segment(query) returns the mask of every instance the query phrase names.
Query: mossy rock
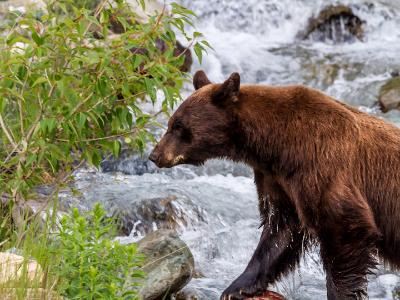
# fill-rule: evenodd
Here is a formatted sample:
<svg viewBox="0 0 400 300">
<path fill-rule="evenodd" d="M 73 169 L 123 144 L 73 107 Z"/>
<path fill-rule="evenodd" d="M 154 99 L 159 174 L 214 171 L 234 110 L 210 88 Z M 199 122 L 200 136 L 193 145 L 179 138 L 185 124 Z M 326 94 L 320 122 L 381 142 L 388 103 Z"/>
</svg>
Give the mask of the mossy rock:
<svg viewBox="0 0 400 300">
<path fill-rule="evenodd" d="M 379 92 L 379 97 L 378 102 L 382 111 L 387 112 L 394 109 L 399 109 L 400 107 L 400 77 L 396 77 L 391 79 L 382 86 Z"/>
</svg>

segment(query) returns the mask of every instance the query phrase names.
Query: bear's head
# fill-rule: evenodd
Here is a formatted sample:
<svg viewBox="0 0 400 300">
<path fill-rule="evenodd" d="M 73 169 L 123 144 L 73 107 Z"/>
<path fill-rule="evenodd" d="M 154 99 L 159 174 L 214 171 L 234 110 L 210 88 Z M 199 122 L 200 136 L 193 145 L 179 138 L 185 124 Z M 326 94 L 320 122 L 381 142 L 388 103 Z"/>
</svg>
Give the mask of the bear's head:
<svg viewBox="0 0 400 300">
<path fill-rule="evenodd" d="M 168 129 L 151 154 L 149 158 L 152 161 L 159 167 L 172 167 L 179 164 L 188 164 L 199 165 L 203 163 L 208 159 L 223 157 L 231 157 L 233 149 L 232 138 L 232 130 L 235 120 L 232 111 L 239 102 L 240 81 L 240 77 L 238 73 L 233 73 L 223 84 L 212 84 L 203 71 L 198 71 L 193 78 L 193 83 L 196 91 L 187 98 L 179 107 L 170 119 L 168 123 Z"/>
</svg>

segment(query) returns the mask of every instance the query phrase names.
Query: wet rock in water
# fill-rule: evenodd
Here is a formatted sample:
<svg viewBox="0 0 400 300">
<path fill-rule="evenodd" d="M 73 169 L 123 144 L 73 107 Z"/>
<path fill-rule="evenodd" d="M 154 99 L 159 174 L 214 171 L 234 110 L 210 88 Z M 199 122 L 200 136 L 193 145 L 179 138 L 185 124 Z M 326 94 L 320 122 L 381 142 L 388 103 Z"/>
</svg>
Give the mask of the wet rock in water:
<svg viewBox="0 0 400 300">
<path fill-rule="evenodd" d="M 142 175 L 146 173 L 152 173 L 156 172 L 157 168 L 152 162 L 148 160 L 147 155 L 142 156 L 136 155 L 129 151 L 123 151 L 118 158 L 113 158 L 105 160 L 101 163 L 101 168 L 103 172 L 121 172 L 125 174 L 132 175 Z"/>
<path fill-rule="evenodd" d="M 163 299 L 168 296 L 175 293 L 184 287 L 192 278 L 194 270 L 194 261 L 192 253 L 187 246 L 178 236 L 174 231 L 166 230 L 158 230 L 148 235 L 143 239 L 138 242 L 138 252 L 144 254 L 146 258 L 143 268 L 146 274 L 140 293 L 141 297 L 145 300 Z"/>
<path fill-rule="evenodd" d="M 197 224 L 200 222 L 206 222 L 202 209 L 197 206 L 188 198 L 181 195 L 179 197 L 172 195 L 173 196 L 159 198 L 145 199 L 135 202 L 129 207 L 116 207 L 112 214 L 117 216 L 121 223 L 121 230 L 124 235 L 144 235 L 159 229 L 170 229 L 175 231 L 179 231 Z"/>
<path fill-rule="evenodd" d="M 307 28 L 298 34 L 298 38 L 303 39 L 310 39 L 314 41 L 320 41 L 325 42 L 330 41 L 335 43 L 352 42 L 356 40 L 362 40 L 364 35 L 363 25 L 365 22 L 355 15 L 350 7 L 343 5 L 331 5 L 322 10 L 317 17 L 310 18 Z"/>
<path fill-rule="evenodd" d="M 31 259 L 27 260 L 23 257 L 19 255 L 11 253 L 5 252 L 0 252 L 0 284 L 5 285 L 9 282 L 19 280 L 27 280 L 28 282 L 37 283 L 41 281 L 43 277 L 43 271 L 40 265 L 36 261 Z"/>
<path fill-rule="evenodd" d="M 393 299 L 396 300 L 400 300 L 400 286 L 398 286 L 394 288 L 392 292 L 393 296 Z"/>
<path fill-rule="evenodd" d="M 400 75 L 400 71 L 398 70 L 394 70 L 389 74 L 393 77 L 399 77 Z"/>
<path fill-rule="evenodd" d="M 219 300 L 219 298 L 220 298 L 218 294 L 214 292 L 215 293 L 210 294 L 210 291 L 203 291 L 199 289 L 185 287 L 175 295 L 174 299 L 177 300 Z"/>
<path fill-rule="evenodd" d="M 399 109 L 400 105 L 400 77 L 394 77 L 382 86 L 379 92 L 379 96 L 378 101 L 380 107 L 383 112 L 387 112 L 394 109 Z"/>
</svg>

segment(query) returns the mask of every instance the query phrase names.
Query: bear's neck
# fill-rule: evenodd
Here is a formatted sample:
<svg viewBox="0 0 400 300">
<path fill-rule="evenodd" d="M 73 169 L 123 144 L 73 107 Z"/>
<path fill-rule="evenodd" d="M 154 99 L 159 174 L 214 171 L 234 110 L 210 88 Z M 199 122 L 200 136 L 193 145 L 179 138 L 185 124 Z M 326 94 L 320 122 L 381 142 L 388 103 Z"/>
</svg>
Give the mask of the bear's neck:
<svg viewBox="0 0 400 300">
<path fill-rule="evenodd" d="M 240 104 L 236 110 L 235 117 L 236 130 L 233 137 L 234 145 L 234 160 L 244 162 L 254 168 L 260 166 L 276 173 L 289 173 L 294 170 L 290 161 L 291 154 L 285 145 L 285 139 L 284 134 L 287 115 L 282 109 L 283 101 L 290 101 L 290 95 L 287 95 L 288 99 L 282 99 L 282 94 L 276 93 L 275 88 L 262 86 L 257 89 L 252 88 L 248 90 L 246 89 L 241 90 Z"/>
</svg>

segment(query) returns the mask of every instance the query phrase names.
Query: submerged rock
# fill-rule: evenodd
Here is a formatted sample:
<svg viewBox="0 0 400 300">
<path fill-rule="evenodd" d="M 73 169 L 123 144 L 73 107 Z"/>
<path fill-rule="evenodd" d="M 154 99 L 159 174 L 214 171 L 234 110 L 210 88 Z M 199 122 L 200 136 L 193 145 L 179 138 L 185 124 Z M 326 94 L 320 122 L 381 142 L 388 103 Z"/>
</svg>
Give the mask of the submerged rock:
<svg viewBox="0 0 400 300">
<path fill-rule="evenodd" d="M 142 156 L 135 154 L 133 150 L 123 150 L 120 156 L 117 158 L 112 157 L 104 160 L 101 164 L 101 168 L 103 172 L 121 172 L 125 174 L 132 175 L 142 175 L 146 173 L 155 173 L 157 169 L 153 162 L 148 160 L 147 155 Z"/>
<path fill-rule="evenodd" d="M 331 41 L 335 43 L 352 42 L 356 40 L 362 40 L 364 35 L 363 25 L 365 22 L 355 15 L 350 7 L 343 5 L 330 5 L 322 10 L 317 17 L 310 18 L 307 28 L 298 34 L 299 39 L 310 39 L 314 41 L 323 41 L 321 42 Z"/>
<path fill-rule="evenodd" d="M 122 221 L 122 231 L 126 234 L 130 234 L 133 230 L 143 235 L 158 229 L 163 229 L 182 230 L 194 224 L 191 223 L 205 222 L 202 211 L 197 206 L 193 204 L 191 200 L 185 197 L 169 196 L 169 197 L 146 199 L 136 202 L 131 209 L 119 212 L 118 218 Z M 187 207 L 191 207 L 193 209 L 189 212 Z"/>
<path fill-rule="evenodd" d="M 400 77 L 394 77 L 384 84 L 381 88 L 379 92 L 379 96 L 378 101 L 380 107 L 383 112 L 387 112 L 394 109 L 399 109 L 400 105 Z"/>
<path fill-rule="evenodd" d="M 175 295 L 174 300 L 220 300 L 219 293 L 218 293 L 214 291 L 204 290 L 194 288 L 190 287 L 186 287 L 180 291 Z"/>
<path fill-rule="evenodd" d="M 143 239 L 138 242 L 138 252 L 144 254 L 146 258 L 143 269 L 147 275 L 140 290 L 140 296 L 145 300 L 163 299 L 170 295 L 175 293 L 184 287 L 192 278 L 194 270 L 194 261 L 193 256 L 187 245 L 181 240 L 175 232 L 168 230 L 158 230 L 148 235 Z"/>
</svg>

